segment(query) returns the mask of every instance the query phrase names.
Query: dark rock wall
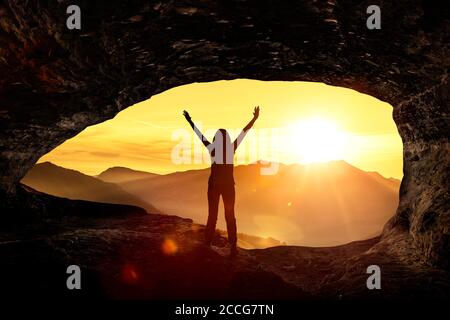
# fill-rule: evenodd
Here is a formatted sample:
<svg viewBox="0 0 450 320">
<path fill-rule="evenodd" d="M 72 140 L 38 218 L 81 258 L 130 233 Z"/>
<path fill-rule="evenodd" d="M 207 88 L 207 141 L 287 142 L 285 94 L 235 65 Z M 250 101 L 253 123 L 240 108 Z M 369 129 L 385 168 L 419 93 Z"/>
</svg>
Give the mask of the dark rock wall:
<svg viewBox="0 0 450 320">
<path fill-rule="evenodd" d="M 14 197 L 17 184 L 31 166 L 43 155 L 86 127 L 111 118 L 123 109 L 172 87 L 193 82 L 240 78 L 251 78 L 263 80 L 316 81 L 355 89 L 391 103 L 394 107 L 394 117 L 405 145 L 405 172 L 398 214 L 385 228 L 385 239 L 400 230 L 411 234 L 421 261 L 447 264 L 450 226 L 448 204 L 448 109 L 449 103 L 447 74 L 450 66 L 449 34 L 450 25 L 444 1 L 429 2 L 408 0 L 388 1 L 320 1 L 316 0 L 280 1 L 271 0 L 135 1 L 61 1 L 0 1 L 0 164 L 2 193 Z M 382 30 L 366 29 L 366 7 L 372 4 L 381 5 Z M 66 29 L 66 7 L 75 3 L 81 7 L 82 30 Z"/>
<path fill-rule="evenodd" d="M 394 110 L 394 119 L 397 124 L 404 146 L 404 175 L 400 191 L 400 203 L 396 215 L 385 227 L 385 237 L 398 230 L 405 230 L 410 232 L 414 244 L 420 253 L 416 258 L 423 262 L 450 266 L 450 215 L 449 208 L 450 198 L 449 194 L 450 166 L 449 146 L 450 126 L 449 116 L 450 84 L 448 78 L 444 78 L 441 84 L 437 85 L 410 99 L 401 103 Z"/>
</svg>

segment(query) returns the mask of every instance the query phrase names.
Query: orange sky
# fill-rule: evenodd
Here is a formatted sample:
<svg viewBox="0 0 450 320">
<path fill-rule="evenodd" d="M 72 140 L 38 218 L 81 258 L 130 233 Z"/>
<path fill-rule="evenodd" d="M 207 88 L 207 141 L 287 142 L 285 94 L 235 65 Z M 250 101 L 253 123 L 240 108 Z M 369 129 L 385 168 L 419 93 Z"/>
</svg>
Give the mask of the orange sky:
<svg viewBox="0 0 450 320">
<path fill-rule="evenodd" d="M 196 83 L 171 89 L 122 111 L 113 119 L 88 128 L 41 158 L 38 162 L 49 161 L 59 165 L 93 175 L 113 166 L 123 166 L 139 170 L 161 173 L 208 167 L 208 162 L 192 163 L 203 151 L 182 115 L 184 109 L 189 111 L 194 121 L 199 125 L 210 140 L 218 128 L 228 128 L 233 140 L 251 118 L 254 105 L 259 105 L 261 109 L 260 117 L 252 130 L 238 150 L 239 163 L 250 163 L 260 158 L 287 163 L 304 163 L 343 160 L 366 171 L 377 171 L 386 177 L 402 178 L 402 143 L 392 116 L 392 106 L 375 98 L 349 89 L 308 82 L 268 82 L 241 79 L 230 81 L 219 81 L 207 83 Z M 175 157 L 192 160 L 179 164 Z M 194 151 L 190 155 L 185 152 L 192 147 Z"/>
</svg>

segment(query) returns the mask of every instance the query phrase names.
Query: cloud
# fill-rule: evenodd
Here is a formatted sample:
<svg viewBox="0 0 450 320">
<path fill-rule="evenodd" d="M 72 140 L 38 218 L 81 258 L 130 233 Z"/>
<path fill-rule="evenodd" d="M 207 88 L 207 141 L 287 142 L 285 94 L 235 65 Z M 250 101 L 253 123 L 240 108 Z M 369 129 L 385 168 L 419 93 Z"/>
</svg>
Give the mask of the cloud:
<svg viewBox="0 0 450 320">
<path fill-rule="evenodd" d="M 90 151 L 89 154 L 95 156 L 100 157 L 115 158 L 120 156 L 120 153 L 113 152 L 95 151 Z"/>
</svg>

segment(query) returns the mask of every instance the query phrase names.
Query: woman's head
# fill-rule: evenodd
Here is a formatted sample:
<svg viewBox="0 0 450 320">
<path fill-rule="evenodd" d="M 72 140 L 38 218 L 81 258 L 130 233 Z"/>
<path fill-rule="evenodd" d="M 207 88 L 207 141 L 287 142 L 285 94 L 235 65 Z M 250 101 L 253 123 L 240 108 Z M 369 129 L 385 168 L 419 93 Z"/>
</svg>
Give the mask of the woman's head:
<svg viewBox="0 0 450 320">
<path fill-rule="evenodd" d="M 229 134 L 225 129 L 221 128 L 222 129 L 218 129 L 213 139 L 213 143 L 214 142 L 217 140 L 221 145 L 223 141 L 226 145 L 231 144 L 231 139 Z"/>
<path fill-rule="evenodd" d="M 213 158 L 213 162 L 217 164 L 232 164 L 233 160 L 234 150 L 229 133 L 224 129 L 218 129 L 213 139 L 213 143 L 214 148 L 211 154 Z"/>
</svg>

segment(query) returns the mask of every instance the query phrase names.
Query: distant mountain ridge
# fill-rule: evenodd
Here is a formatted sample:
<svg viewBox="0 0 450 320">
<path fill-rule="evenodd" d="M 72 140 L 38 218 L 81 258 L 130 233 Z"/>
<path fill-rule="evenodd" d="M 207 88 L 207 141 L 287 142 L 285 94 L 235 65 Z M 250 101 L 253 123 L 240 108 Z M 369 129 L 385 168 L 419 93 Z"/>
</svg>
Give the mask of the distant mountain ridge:
<svg viewBox="0 0 450 320">
<path fill-rule="evenodd" d="M 71 199 L 86 200 L 105 203 L 122 204 L 127 204 L 142 207 L 148 212 L 153 213 L 160 213 L 154 206 L 138 197 L 127 192 L 117 185 L 112 183 L 106 182 L 91 176 L 86 175 L 78 171 L 64 168 L 49 162 L 44 162 L 35 165 L 26 175 L 21 182 L 37 190 L 48 194 Z"/>
<path fill-rule="evenodd" d="M 263 164 L 238 165 L 233 169 L 236 183 L 236 213 L 239 232 L 265 237 L 270 236 L 290 244 L 309 246 L 332 246 L 369 238 L 379 234 L 387 220 L 395 213 L 398 203 L 399 180 L 382 177 L 378 172 L 365 172 L 343 161 L 307 165 L 293 164 L 279 164 L 278 174 L 271 176 L 264 176 L 259 173 Z M 119 183 L 124 190 L 150 202 L 166 213 L 190 218 L 199 223 L 205 223 L 207 216 L 207 184 L 210 168 L 172 173 Z M 219 214 L 218 228 L 226 229 L 222 213 Z"/>
<path fill-rule="evenodd" d="M 131 181 L 159 176 L 158 174 L 142 171 L 140 171 L 124 167 L 117 166 L 109 168 L 102 172 L 98 175 L 96 177 L 103 181 L 107 182 L 118 183 L 122 183 Z"/>
<path fill-rule="evenodd" d="M 120 204 L 129 204 L 143 208 L 152 213 L 161 213 L 156 209 L 150 204 L 135 196 L 125 191 L 119 186 L 112 182 L 106 182 L 97 177 L 89 176 L 75 170 L 68 169 L 61 167 L 49 162 L 43 162 L 35 165 L 27 174 L 23 179 L 22 183 L 44 193 L 66 198 L 80 200 L 86 200 L 105 203 Z M 114 167 L 103 172 L 98 176 L 113 181 L 137 181 L 144 178 L 150 178 L 159 175 L 120 167 Z M 270 247 L 284 245 L 284 243 L 269 237 L 261 237 L 240 233 L 238 235 L 238 245 L 242 248 L 253 249 Z M 225 235 L 225 231 L 218 230 L 218 234 Z M 97 206 L 99 209 L 103 206 Z"/>
<path fill-rule="evenodd" d="M 309 246 L 334 246 L 379 235 L 385 223 L 395 212 L 398 202 L 399 180 L 382 177 L 378 172 L 365 172 L 343 161 L 305 165 L 293 164 L 279 164 L 278 174 L 264 176 L 259 173 L 264 164 L 260 162 L 248 165 L 238 165 L 233 169 L 236 182 L 236 215 L 238 223 L 238 232 L 245 234 L 241 238 L 242 246 L 248 240 L 248 247 L 262 247 L 283 244 Z M 79 172 L 56 166 L 50 163 L 40 163 L 28 173 L 22 182 L 40 191 L 69 198 L 103 202 L 131 204 L 161 212 L 189 218 L 204 225 L 207 217 L 207 183 L 210 169 L 189 170 L 162 175 L 120 167 L 109 168 L 96 177 L 87 176 Z M 226 230 L 221 202 L 218 224 L 218 228 Z"/>
</svg>

